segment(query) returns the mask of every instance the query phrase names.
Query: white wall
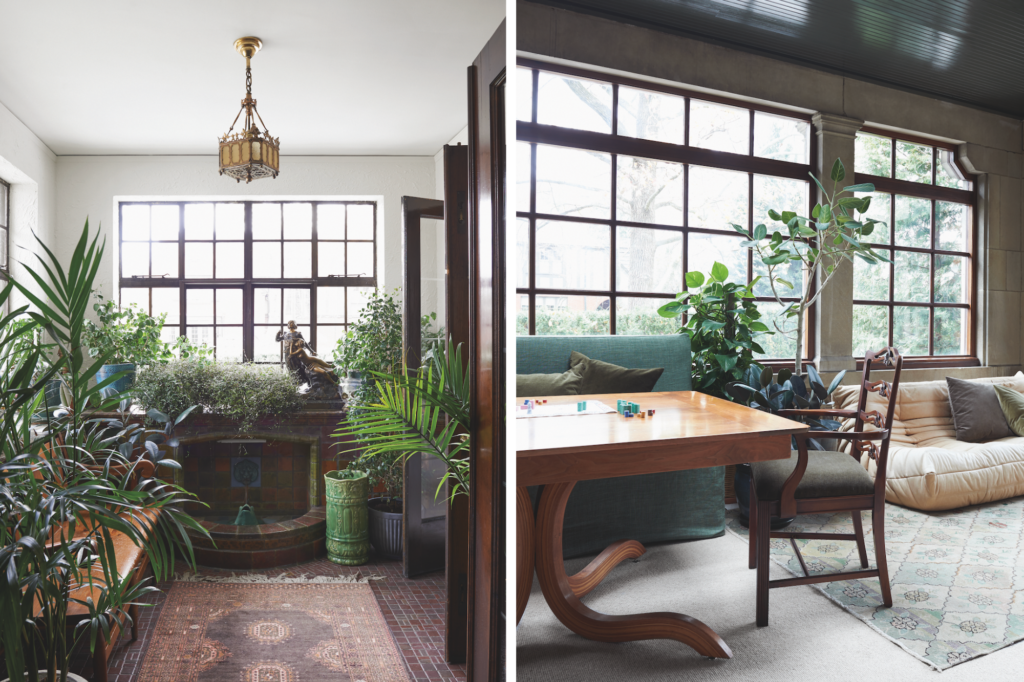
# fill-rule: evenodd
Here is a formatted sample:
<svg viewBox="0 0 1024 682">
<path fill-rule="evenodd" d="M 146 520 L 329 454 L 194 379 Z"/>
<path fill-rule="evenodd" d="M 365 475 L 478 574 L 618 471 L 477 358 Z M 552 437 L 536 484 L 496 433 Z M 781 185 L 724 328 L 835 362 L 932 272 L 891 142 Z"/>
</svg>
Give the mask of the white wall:
<svg viewBox="0 0 1024 682">
<path fill-rule="evenodd" d="M 77 235 L 87 216 L 92 227 L 99 223 L 107 240 L 107 250 L 97 280 L 97 287 L 105 297 L 113 294 L 115 282 L 113 255 L 116 249 L 115 197 L 177 198 L 188 197 L 234 197 L 335 196 L 381 198 L 382 225 L 378 267 L 379 283 L 389 290 L 401 286 L 401 199 L 403 195 L 429 197 L 434 193 L 434 165 L 432 157 L 282 157 L 280 177 L 273 180 L 259 180 L 247 185 L 218 175 L 216 155 L 208 156 L 61 156 L 56 159 L 57 219 L 59 226 L 56 253 L 63 261 L 70 256 Z"/>
<path fill-rule="evenodd" d="M 54 241 L 56 202 L 56 157 L 43 142 L 4 106 L 0 103 L 0 177 L 11 185 L 11 229 L 9 263 L 12 276 L 20 282 L 31 282 L 19 262 L 24 262 L 32 265 L 37 261 L 34 257 L 38 247 L 33 232 L 52 248 Z M 12 296 L 12 307 L 17 307 L 27 302 L 16 291 Z"/>
</svg>

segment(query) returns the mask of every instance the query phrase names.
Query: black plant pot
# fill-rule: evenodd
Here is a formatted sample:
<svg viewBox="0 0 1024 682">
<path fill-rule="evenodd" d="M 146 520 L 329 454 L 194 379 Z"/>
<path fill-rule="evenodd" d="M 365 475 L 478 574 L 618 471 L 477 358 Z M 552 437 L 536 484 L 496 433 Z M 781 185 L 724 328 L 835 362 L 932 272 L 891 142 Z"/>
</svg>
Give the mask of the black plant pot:
<svg viewBox="0 0 1024 682">
<path fill-rule="evenodd" d="M 383 504 L 384 498 L 371 498 L 368 502 L 369 540 L 379 557 L 401 560 L 403 547 L 402 540 L 402 522 L 403 514 L 384 511 L 375 508 L 375 503 Z"/>
<path fill-rule="evenodd" d="M 749 527 L 750 492 L 751 476 L 751 470 L 749 464 L 737 464 L 734 480 L 734 488 L 740 513 L 739 523 L 744 527 Z M 794 518 L 772 518 L 771 529 L 779 530 L 788 526 L 793 522 Z"/>
</svg>

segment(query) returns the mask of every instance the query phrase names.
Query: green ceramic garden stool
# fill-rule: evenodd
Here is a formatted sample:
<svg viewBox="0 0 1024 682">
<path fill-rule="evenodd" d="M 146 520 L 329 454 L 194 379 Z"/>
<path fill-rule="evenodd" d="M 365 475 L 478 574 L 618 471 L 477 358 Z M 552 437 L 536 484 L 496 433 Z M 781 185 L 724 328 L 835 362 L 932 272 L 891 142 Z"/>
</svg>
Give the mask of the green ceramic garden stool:
<svg viewBox="0 0 1024 682">
<path fill-rule="evenodd" d="M 326 542 L 329 558 L 332 562 L 345 565 L 361 565 L 367 563 L 369 557 L 368 514 L 367 500 L 369 495 L 369 479 L 365 472 L 355 470 L 330 471 L 325 476 L 327 510 L 327 535 Z"/>
</svg>

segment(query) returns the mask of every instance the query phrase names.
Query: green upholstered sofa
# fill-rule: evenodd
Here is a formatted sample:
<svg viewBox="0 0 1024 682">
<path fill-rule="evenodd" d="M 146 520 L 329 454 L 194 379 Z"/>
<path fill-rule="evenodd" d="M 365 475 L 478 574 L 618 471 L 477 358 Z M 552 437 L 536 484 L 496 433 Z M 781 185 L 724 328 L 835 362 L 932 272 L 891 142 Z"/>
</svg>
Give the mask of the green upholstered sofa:
<svg viewBox="0 0 1024 682">
<path fill-rule="evenodd" d="M 612 542 L 622 539 L 633 539 L 645 544 L 710 538 L 724 534 L 724 467 L 578 482 L 568 502 L 564 520 L 563 549 L 566 558 L 599 552 Z M 521 336 L 516 339 L 516 370 L 518 374 L 559 373 L 568 370 L 570 353 L 574 350 L 594 359 L 636 369 L 665 367 L 653 391 L 690 390 L 690 342 L 685 334 L 663 336 Z M 530 494 L 536 500 L 536 490 Z"/>
</svg>

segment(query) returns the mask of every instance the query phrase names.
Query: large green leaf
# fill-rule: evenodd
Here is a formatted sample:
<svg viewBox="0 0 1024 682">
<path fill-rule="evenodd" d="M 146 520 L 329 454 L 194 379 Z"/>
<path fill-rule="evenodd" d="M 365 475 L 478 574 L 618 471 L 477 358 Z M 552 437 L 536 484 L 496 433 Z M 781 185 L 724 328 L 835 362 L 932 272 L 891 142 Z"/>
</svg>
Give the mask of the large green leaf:
<svg viewBox="0 0 1024 682">
<path fill-rule="evenodd" d="M 738 358 L 735 354 L 726 355 L 716 354 L 715 357 L 722 370 L 728 372 L 736 365 Z"/>
<path fill-rule="evenodd" d="M 840 158 L 836 158 L 830 173 L 830 178 L 835 182 L 842 182 L 845 178 L 845 168 Z"/>
</svg>

